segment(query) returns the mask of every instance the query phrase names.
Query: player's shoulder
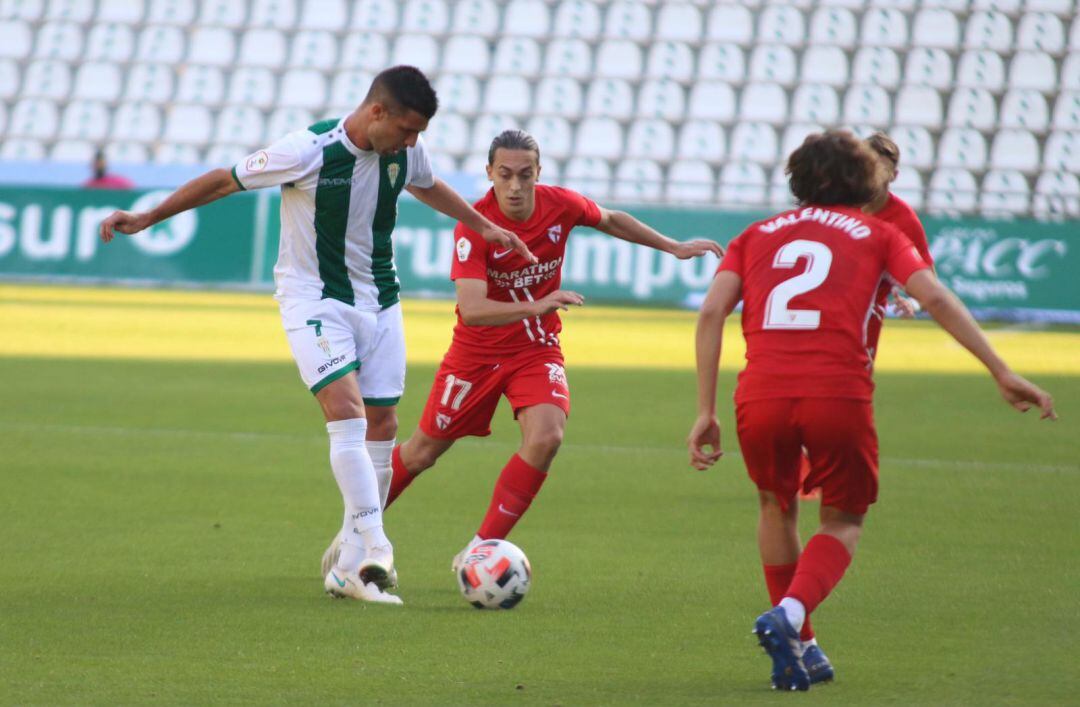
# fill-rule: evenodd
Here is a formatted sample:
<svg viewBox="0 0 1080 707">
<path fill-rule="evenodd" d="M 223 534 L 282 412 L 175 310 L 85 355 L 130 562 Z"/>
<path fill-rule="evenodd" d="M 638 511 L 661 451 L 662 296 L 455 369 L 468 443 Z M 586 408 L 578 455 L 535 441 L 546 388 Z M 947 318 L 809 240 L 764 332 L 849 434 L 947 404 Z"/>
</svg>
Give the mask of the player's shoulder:
<svg viewBox="0 0 1080 707">
<path fill-rule="evenodd" d="M 585 197 L 577 191 L 565 187 L 554 185 L 540 184 L 536 184 L 535 188 L 537 198 L 551 203 L 572 204 L 579 204 L 585 202 Z"/>
</svg>

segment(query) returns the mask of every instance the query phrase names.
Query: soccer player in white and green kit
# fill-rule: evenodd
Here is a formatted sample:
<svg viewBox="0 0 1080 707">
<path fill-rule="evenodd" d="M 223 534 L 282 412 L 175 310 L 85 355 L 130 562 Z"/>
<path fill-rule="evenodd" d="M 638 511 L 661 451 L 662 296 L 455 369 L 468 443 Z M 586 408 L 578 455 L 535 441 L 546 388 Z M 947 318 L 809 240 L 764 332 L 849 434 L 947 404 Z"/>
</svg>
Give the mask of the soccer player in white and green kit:
<svg viewBox="0 0 1080 707">
<path fill-rule="evenodd" d="M 437 111 L 437 97 L 426 77 L 414 67 L 397 66 L 377 75 L 363 103 L 346 118 L 327 120 L 289 134 L 230 169 L 215 169 L 185 184 L 154 209 L 146 212 L 115 212 L 101 223 L 101 238 L 108 243 L 117 232 L 131 235 L 174 215 L 241 190 L 281 186 L 281 243 L 274 275 L 284 328 L 301 376 L 322 407 L 329 435 L 331 465 L 345 504 L 340 557 L 324 578 L 325 590 L 332 595 L 399 605 L 402 600 L 384 591 L 395 583 L 392 547 L 383 530 L 382 511 L 391 476 L 390 459 L 397 430 L 396 405 L 404 390 L 405 348 L 391 236 L 396 221 L 398 197 L 403 188 L 429 206 L 475 229 L 490 241 L 533 258 L 516 234 L 495 226 L 434 175 L 420 134 Z"/>
</svg>

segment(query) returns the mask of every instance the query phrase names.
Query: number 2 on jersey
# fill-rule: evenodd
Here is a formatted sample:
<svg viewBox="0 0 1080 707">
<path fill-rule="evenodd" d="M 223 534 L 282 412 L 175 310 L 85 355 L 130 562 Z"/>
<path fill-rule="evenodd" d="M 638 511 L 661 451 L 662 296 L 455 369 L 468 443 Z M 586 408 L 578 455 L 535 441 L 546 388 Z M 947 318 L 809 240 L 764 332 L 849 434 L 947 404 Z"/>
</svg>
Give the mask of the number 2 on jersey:
<svg viewBox="0 0 1080 707">
<path fill-rule="evenodd" d="M 766 302 L 763 329 L 814 330 L 820 326 L 820 310 L 791 309 L 787 306 L 793 298 L 811 291 L 823 284 L 829 274 L 833 257 L 829 248 L 821 242 L 805 240 L 794 240 L 777 250 L 772 266 L 777 269 L 789 269 L 795 267 L 801 258 L 807 258 L 808 262 L 805 272 L 782 282 L 772 289 Z"/>
</svg>

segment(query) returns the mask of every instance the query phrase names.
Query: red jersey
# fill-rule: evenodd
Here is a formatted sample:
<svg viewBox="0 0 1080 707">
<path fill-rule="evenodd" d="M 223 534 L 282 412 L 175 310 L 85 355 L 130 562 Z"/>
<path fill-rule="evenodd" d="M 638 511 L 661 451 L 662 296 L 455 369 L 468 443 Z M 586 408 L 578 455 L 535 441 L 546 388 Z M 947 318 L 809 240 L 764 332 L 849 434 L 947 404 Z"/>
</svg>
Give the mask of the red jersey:
<svg viewBox="0 0 1080 707">
<path fill-rule="evenodd" d="M 735 398 L 737 403 L 760 399 L 818 397 L 868 400 L 872 399 L 871 358 L 866 347 L 866 328 L 881 280 L 886 274 L 902 284 L 916 271 L 928 267 L 910 241 L 893 226 L 866 215 L 856 208 L 807 206 L 786 212 L 752 225 L 731 242 L 719 269 L 732 271 L 741 277 L 743 302 L 742 326 L 747 348 L 747 366 L 740 375 Z"/>
<path fill-rule="evenodd" d="M 513 302 L 538 300 L 560 288 L 567 236 L 576 225 L 595 226 L 600 222 L 600 208 L 591 200 L 572 190 L 538 184 L 535 188 L 535 209 L 526 222 L 515 222 L 503 215 L 492 190 L 475 204 L 475 208 L 497 225 L 517 234 L 539 260 L 531 265 L 517 252 L 490 244 L 474 231 L 459 223 L 455 230 L 455 253 L 451 269 L 451 279 L 468 278 L 486 280 L 488 288 L 487 297 L 496 301 Z M 558 347 L 561 321 L 556 312 L 500 326 L 465 326 L 459 312 L 449 355 L 476 360 L 492 360 L 514 355 L 530 348 Z"/>
<path fill-rule="evenodd" d="M 907 203 L 892 193 L 883 208 L 873 215 L 876 218 L 896 226 L 912 243 L 925 263 L 932 266 L 933 262 L 924 228 L 914 209 Z M 884 320 L 888 299 L 894 284 L 891 280 L 882 281 L 877 293 L 874 312 L 868 324 L 867 333 L 867 344 L 871 357 L 876 357 L 880 335 Z"/>
</svg>

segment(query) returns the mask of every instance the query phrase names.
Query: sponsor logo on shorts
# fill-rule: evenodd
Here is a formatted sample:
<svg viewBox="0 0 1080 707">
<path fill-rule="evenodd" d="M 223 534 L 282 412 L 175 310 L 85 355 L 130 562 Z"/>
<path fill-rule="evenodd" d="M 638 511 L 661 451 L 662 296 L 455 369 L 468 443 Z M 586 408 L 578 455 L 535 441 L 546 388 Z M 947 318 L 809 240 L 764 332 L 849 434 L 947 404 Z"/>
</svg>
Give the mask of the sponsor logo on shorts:
<svg viewBox="0 0 1080 707">
<path fill-rule="evenodd" d="M 566 395 L 564 395 L 553 389 L 551 393 L 553 397 L 569 400 L 569 397 Z"/>
<path fill-rule="evenodd" d="M 555 384 L 565 386 L 567 385 L 567 381 L 564 368 L 562 365 L 554 363 L 545 363 L 548 370 L 549 382 Z"/>
<path fill-rule="evenodd" d="M 346 361 L 346 356 L 339 356 L 329 360 L 329 361 L 318 368 L 317 371 L 320 375 L 321 374 L 330 369 Z"/>
<path fill-rule="evenodd" d="M 452 416 L 441 413 L 436 413 L 436 425 L 439 430 L 446 430 L 452 422 Z"/>
<path fill-rule="evenodd" d="M 460 237 L 456 243 L 456 251 L 459 262 L 466 262 L 471 254 L 471 243 L 466 237 Z"/>
<path fill-rule="evenodd" d="M 249 157 L 246 162 L 245 166 L 248 172 L 260 172 L 265 169 L 268 163 L 269 159 L 268 153 L 265 151 L 259 151 Z"/>
</svg>

